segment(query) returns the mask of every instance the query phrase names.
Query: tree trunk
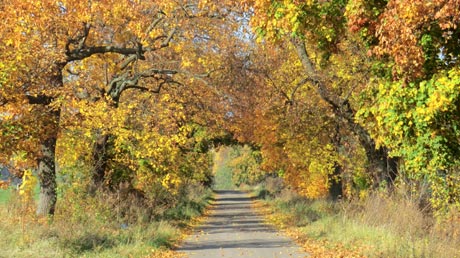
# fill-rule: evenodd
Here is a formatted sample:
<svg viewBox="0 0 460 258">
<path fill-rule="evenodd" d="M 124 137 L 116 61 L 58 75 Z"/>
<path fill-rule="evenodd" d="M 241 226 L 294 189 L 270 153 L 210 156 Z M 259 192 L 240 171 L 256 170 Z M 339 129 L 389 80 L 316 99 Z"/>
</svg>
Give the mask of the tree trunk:
<svg viewBox="0 0 460 258">
<path fill-rule="evenodd" d="M 370 173 L 373 179 L 373 188 L 377 187 L 385 182 L 388 186 L 392 186 L 397 176 L 398 172 L 397 170 L 398 166 L 398 158 L 394 157 L 389 157 L 388 151 L 386 148 L 382 148 L 376 149 L 374 144 L 372 149 L 366 149 L 366 155 L 368 160 Z"/>
<path fill-rule="evenodd" d="M 342 175 L 342 168 L 339 164 L 335 164 L 334 168 L 334 172 L 330 177 L 329 195 L 332 200 L 337 200 L 343 196 L 343 187 L 341 173 Z"/>
<path fill-rule="evenodd" d="M 38 169 L 38 174 L 40 186 L 39 201 L 36 213 L 40 216 L 54 215 L 55 207 L 57 199 L 56 190 L 57 185 L 56 182 L 55 150 L 56 146 L 56 137 L 49 137 L 42 145 L 42 156 L 39 160 Z"/>
<path fill-rule="evenodd" d="M 54 215 L 57 198 L 57 194 L 56 190 L 57 186 L 56 179 L 56 161 L 55 157 L 56 149 L 56 144 L 58 135 L 61 112 L 59 108 L 55 110 L 49 107 L 53 100 L 53 96 L 47 96 L 43 95 L 38 97 L 29 97 L 29 103 L 34 104 L 43 105 L 49 114 L 49 120 L 47 121 L 49 126 L 45 140 L 41 144 L 41 155 L 38 161 L 38 175 L 40 187 L 39 200 L 36 213 L 39 216 L 43 216 Z M 63 87 L 62 69 L 63 69 L 66 63 L 60 63 L 55 66 L 55 75 L 51 77 L 49 82 L 55 88 L 59 88 Z"/>
<path fill-rule="evenodd" d="M 92 149 L 91 157 L 91 161 L 92 183 L 89 188 L 89 192 L 93 194 L 104 187 L 104 182 L 106 179 L 106 171 L 108 166 L 108 162 L 111 157 L 108 156 L 108 149 L 110 144 L 109 140 L 111 136 L 110 134 L 103 134 L 97 131 L 96 135 L 96 139 Z M 122 76 L 119 78 L 117 77 L 110 84 L 111 86 L 106 96 L 112 99 L 111 107 L 115 109 L 119 108 L 119 103 L 120 97 L 125 88 L 128 83 L 124 80 L 120 78 L 124 78 Z M 138 83 L 134 79 L 131 83 Z"/>
<path fill-rule="evenodd" d="M 337 117 L 344 121 L 347 126 L 358 138 L 361 145 L 365 150 L 368 161 L 368 169 L 373 178 L 373 186 L 376 187 L 384 181 L 392 184 L 397 174 L 397 158 L 390 158 L 386 148 L 381 148 L 377 149 L 374 141 L 366 130 L 354 120 L 355 112 L 351 107 L 347 100 L 341 100 L 340 97 L 331 92 L 321 78 L 310 58 L 306 50 L 305 43 L 299 39 L 293 39 L 292 42 L 294 45 L 307 75 L 316 88 L 318 93 L 323 100 L 330 105 L 331 109 Z"/>
<path fill-rule="evenodd" d="M 337 200 L 343 196 L 343 183 L 342 179 L 343 167 L 337 162 L 335 162 L 334 166 L 334 170 L 332 174 L 328 178 L 330 183 L 329 190 L 329 197 L 334 200 Z M 340 125 L 338 123 L 335 128 L 335 131 L 333 136 L 331 140 L 335 147 L 338 152 L 339 148 L 340 150 L 341 144 Z"/>
<path fill-rule="evenodd" d="M 105 179 L 105 174 L 107 167 L 107 158 L 108 160 L 107 153 L 108 142 L 109 136 L 106 134 L 102 135 L 96 135 L 96 141 L 93 146 L 92 155 L 92 179 L 93 185 L 97 188 L 101 187 Z"/>
</svg>

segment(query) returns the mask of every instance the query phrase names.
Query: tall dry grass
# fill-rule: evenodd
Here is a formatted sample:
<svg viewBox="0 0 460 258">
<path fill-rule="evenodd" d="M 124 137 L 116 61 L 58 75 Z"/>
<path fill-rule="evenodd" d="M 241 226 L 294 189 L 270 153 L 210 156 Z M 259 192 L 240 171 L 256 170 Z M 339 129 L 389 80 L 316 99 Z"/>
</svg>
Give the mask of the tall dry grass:
<svg viewBox="0 0 460 258">
<path fill-rule="evenodd" d="M 166 204 L 156 207 L 148 207 L 143 203 L 130 199 L 121 200 L 119 195 L 115 193 L 111 194 L 106 193 L 93 196 L 83 195 L 81 193 L 69 191 L 64 197 L 59 200 L 55 216 L 51 219 L 39 219 L 35 217 L 34 208 L 34 203 L 30 203 L 26 209 L 16 193 L 12 193 L 12 198 L 8 203 L 0 206 L 0 216 L 3 220 L 0 224 L 0 243 L 2 247 L 0 257 L 145 257 L 152 254 L 153 250 L 171 247 L 180 236 L 182 228 L 186 222 L 203 211 L 212 192 L 200 186 L 194 185 L 183 191 L 185 195 L 172 206 Z"/>
<path fill-rule="evenodd" d="M 443 219 L 434 219 L 429 210 L 419 199 L 411 198 L 402 191 L 396 191 L 392 194 L 376 192 L 361 200 L 343 200 L 336 202 L 327 199 L 311 200 L 301 197 L 293 191 L 285 188 L 273 196 L 265 192 L 264 196 L 269 196 L 268 202 L 283 219 L 285 226 L 299 228 L 307 237 L 331 243 L 331 246 L 340 245 L 369 257 L 460 257 L 460 211 L 453 211 Z M 273 186 L 269 184 L 258 188 L 258 193 L 266 191 Z"/>
</svg>

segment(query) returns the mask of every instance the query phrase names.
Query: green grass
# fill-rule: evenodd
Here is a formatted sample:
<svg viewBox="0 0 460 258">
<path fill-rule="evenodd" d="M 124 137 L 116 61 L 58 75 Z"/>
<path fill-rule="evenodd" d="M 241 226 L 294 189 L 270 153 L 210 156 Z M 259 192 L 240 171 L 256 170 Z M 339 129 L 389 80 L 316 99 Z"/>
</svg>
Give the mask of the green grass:
<svg viewBox="0 0 460 258">
<path fill-rule="evenodd" d="M 142 208 L 134 214 L 129 222 L 125 222 L 124 218 L 118 219 L 116 208 L 109 206 L 110 201 L 104 196 L 85 197 L 87 199 L 79 199 L 71 195 L 63 197 L 60 201 L 53 220 L 38 222 L 34 216 L 34 205 L 30 204 L 29 208 L 25 207 L 18 198 L 13 198 L 0 207 L 0 215 L 2 219 L 0 226 L 0 243 L 2 250 L 0 257 L 144 257 L 159 249 L 171 247 L 180 236 L 181 231 L 188 221 L 202 213 L 212 193 L 209 189 L 198 186 L 190 186 L 190 191 L 180 200 L 176 206 L 165 209 L 161 208 L 151 220 L 145 221 L 143 217 Z"/>
<path fill-rule="evenodd" d="M 16 190 L 12 187 L 11 186 L 6 189 L 0 189 L 0 205 L 4 205 L 8 203 L 11 199 L 12 196 Z M 35 200 L 38 200 L 39 196 L 40 188 L 38 184 L 37 184 L 34 189 L 33 194 Z"/>
<path fill-rule="evenodd" d="M 217 190 L 230 190 L 235 189 L 235 187 L 232 181 L 232 171 L 229 167 L 224 165 L 225 166 L 220 166 L 217 170 L 215 176 L 215 181 L 214 188 Z"/>
<path fill-rule="evenodd" d="M 96 223 L 92 222 L 85 224 L 78 225 L 69 223 L 66 225 L 61 222 L 46 226 L 27 223 L 24 231 L 17 229 L 12 229 L 9 227 L 0 226 L 2 251 L 1 257 L 117 257 L 144 257 L 157 248 L 171 246 L 172 242 L 179 237 L 180 233 L 179 229 L 174 225 L 166 221 L 160 221 L 147 224 L 132 225 L 122 230 L 119 225 L 106 223 Z M 8 232 L 8 235 L 3 235 Z"/>
<path fill-rule="evenodd" d="M 232 170 L 228 165 L 230 159 L 229 155 L 230 147 L 225 148 L 221 148 L 215 155 L 213 172 L 214 170 L 214 184 L 213 188 L 216 190 L 233 190 L 236 188 L 234 184 L 232 179 L 233 175 Z"/>
<path fill-rule="evenodd" d="M 368 257 L 460 257 L 460 238 L 458 234 L 460 230 L 460 221 L 437 225 L 429 215 L 424 213 L 414 204 L 400 197 L 390 197 L 371 196 L 366 201 L 335 202 L 328 200 L 309 200 L 286 192 L 274 198 L 265 199 L 276 213 L 283 215 L 285 225 L 296 228 L 311 239 L 323 241 L 330 244 L 332 249 L 338 244 L 350 250 L 356 251 Z M 443 232 L 438 232 L 440 227 Z"/>
<path fill-rule="evenodd" d="M 10 200 L 11 196 L 11 191 L 13 191 L 9 188 L 7 189 L 0 189 L 0 205 L 4 205 Z"/>
<path fill-rule="evenodd" d="M 300 228 L 303 233 L 311 238 L 321 240 L 326 240 L 333 243 L 340 243 L 346 248 L 351 250 L 358 249 L 367 257 L 460 257 L 460 251 L 456 249 L 456 241 L 447 240 L 435 235 L 427 234 L 423 236 L 416 236 L 409 233 L 402 233 L 389 229 L 386 225 L 371 226 L 356 219 L 345 217 L 342 215 L 327 216 Z"/>
</svg>

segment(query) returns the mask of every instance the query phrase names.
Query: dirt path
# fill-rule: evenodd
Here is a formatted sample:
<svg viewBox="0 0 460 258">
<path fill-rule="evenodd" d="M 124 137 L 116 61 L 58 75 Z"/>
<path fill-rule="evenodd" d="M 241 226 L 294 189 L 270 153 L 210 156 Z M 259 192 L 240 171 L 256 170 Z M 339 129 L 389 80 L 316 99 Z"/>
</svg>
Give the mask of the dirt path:
<svg viewBox="0 0 460 258">
<path fill-rule="evenodd" d="M 177 250 L 191 258 L 206 257 L 233 257 L 282 258 L 286 257 L 293 258 L 308 257 L 308 254 L 304 252 L 290 239 L 282 235 L 274 229 L 263 223 L 263 218 L 254 211 L 251 206 L 251 200 L 247 194 L 239 191 L 217 191 L 216 196 L 216 201 L 212 208 L 213 210 L 207 221 L 200 227 L 196 229 L 194 234 L 185 239 L 184 244 Z"/>
</svg>

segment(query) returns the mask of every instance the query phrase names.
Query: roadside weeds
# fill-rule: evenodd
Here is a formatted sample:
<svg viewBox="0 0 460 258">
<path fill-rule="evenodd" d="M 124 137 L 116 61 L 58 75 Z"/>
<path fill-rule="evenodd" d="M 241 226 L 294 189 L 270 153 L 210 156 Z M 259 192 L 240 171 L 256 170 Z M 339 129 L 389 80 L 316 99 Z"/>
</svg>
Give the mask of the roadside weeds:
<svg viewBox="0 0 460 258">
<path fill-rule="evenodd" d="M 258 199 L 254 199 L 253 204 L 254 209 L 265 218 L 266 223 L 273 226 L 292 239 L 314 258 L 319 258 L 323 257 L 328 258 L 336 257 L 351 258 L 367 257 L 362 255 L 357 251 L 349 250 L 339 244 L 331 243 L 325 240 L 315 240 L 306 236 L 300 229 L 285 223 L 290 220 L 287 215 L 276 212 L 268 202 Z"/>
<path fill-rule="evenodd" d="M 460 257 L 460 213 L 446 221 L 436 221 L 413 202 L 402 197 L 373 194 L 362 200 L 353 200 L 333 201 L 325 199 L 311 200 L 285 191 L 275 196 L 264 194 L 261 199 L 261 195 L 256 191 L 252 194 L 260 199 L 255 200 L 255 207 L 267 218 L 267 222 L 282 230 L 301 245 L 314 257 Z"/>
</svg>

